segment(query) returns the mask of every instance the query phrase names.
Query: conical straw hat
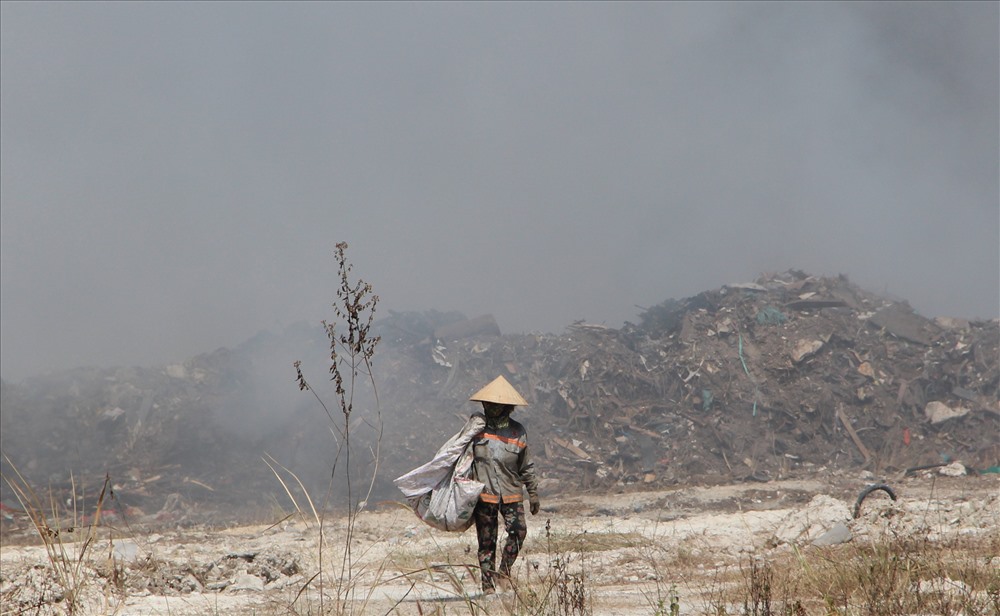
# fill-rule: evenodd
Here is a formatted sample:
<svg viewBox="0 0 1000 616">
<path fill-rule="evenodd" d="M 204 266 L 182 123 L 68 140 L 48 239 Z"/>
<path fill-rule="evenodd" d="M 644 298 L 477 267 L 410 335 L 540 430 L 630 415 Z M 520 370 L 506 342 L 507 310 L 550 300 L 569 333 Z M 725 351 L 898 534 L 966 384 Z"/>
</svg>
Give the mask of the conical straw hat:
<svg viewBox="0 0 1000 616">
<path fill-rule="evenodd" d="M 522 406 L 529 404 L 505 378 L 501 375 L 473 395 L 470 400 L 475 401 L 492 402 L 509 405 Z"/>
</svg>

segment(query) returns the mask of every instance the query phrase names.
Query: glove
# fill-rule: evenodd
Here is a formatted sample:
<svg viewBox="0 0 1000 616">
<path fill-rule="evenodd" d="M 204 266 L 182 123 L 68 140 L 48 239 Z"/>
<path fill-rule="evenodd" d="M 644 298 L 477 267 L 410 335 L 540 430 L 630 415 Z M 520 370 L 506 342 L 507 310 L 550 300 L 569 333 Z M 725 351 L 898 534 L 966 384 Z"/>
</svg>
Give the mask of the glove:
<svg viewBox="0 0 1000 616">
<path fill-rule="evenodd" d="M 530 505 L 530 512 L 533 516 L 538 513 L 540 509 L 540 503 L 539 499 L 536 495 L 535 497 L 529 497 Z"/>
</svg>

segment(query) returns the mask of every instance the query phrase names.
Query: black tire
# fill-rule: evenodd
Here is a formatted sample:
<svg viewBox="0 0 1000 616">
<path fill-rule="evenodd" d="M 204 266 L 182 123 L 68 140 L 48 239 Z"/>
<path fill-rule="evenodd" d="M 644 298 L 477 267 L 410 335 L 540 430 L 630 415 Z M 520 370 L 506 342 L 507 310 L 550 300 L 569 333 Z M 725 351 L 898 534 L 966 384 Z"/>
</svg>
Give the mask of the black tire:
<svg viewBox="0 0 1000 616">
<path fill-rule="evenodd" d="M 860 494 L 854 507 L 853 518 L 856 519 L 860 516 L 860 509 L 863 502 L 868 495 L 875 491 L 885 491 L 893 501 L 897 500 L 897 497 L 893 490 L 886 484 L 874 484 L 865 488 Z"/>
</svg>

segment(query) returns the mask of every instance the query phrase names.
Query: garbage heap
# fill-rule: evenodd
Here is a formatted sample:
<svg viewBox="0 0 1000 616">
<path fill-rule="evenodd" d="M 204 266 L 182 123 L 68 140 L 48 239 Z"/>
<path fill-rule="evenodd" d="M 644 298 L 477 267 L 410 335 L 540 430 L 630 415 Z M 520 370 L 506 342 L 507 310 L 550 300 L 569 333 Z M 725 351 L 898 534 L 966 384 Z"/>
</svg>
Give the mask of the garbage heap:
<svg viewBox="0 0 1000 616">
<path fill-rule="evenodd" d="M 399 500 L 391 480 L 423 462 L 479 408 L 467 398 L 501 373 L 531 402 L 514 416 L 528 427 L 531 451 L 547 492 L 654 487 L 674 484 L 755 481 L 862 470 L 884 477 L 922 466 L 960 463 L 969 473 L 1000 471 L 1000 320 L 924 319 L 906 304 L 861 290 L 845 277 L 817 277 L 791 270 L 653 306 L 620 328 L 576 321 L 559 334 L 502 334 L 492 315 L 469 319 L 457 312 L 391 312 L 375 324 L 381 339 L 372 365 L 374 386 L 362 376 L 349 422 L 357 452 L 351 460 L 355 495 Z M 324 499 L 333 467 L 346 461 L 337 455 L 343 420 L 328 383 L 329 347 L 323 327 L 298 324 L 279 334 L 262 334 L 233 349 L 221 349 L 163 368 L 83 368 L 2 385 L 3 476 L 20 472 L 48 498 L 46 490 L 86 492 L 92 503 L 107 474 L 118 497 L 157 519 L 175 519 L 194 507 L 213 508 L 230 520 L 238 510 L 283 506 L 303 486 L 315 502 L 336 504 L 344 498 Z M 300 360 L 314 390 L 299 392 L 292 363 Z M 13 498 L 5 482 L 0 495 L 8 505 Z M 377 477 L 369 495 L 366 477 Z"/>
<path fill-rule="evenodd" d="M 396 345 L 385 355 L 391 375 L 420 375 L 392 385 L 383 400 L 405 399 L 405 412 L 416 415 L 409 424 L 429 430 L 394 433 L 391 466 L 400 470 L 414 462 L 411 452 L 424 450 L 447 433 L 440 420 L 442 406 L 459 403 L 464 411 L 475 410 L 466 398 L 498 374 L 503 374 L 532 404 L 515 415 L 527 425 L 537 466 L 551 484 L 567 490 L 605 488 L 616 485 L 764 480 L 847 469 L 867 469 L 882 476 L 916 467 L 960 461 L 972 471 L 996 471 L 1000 460 L 1000 405 L 998 401 L 998 321 L 971 322 L 947 318 L 931 320 L 916 314 L 908 305 L 863 291 L 844 277 L 822 278 L 791 271 L 765 276 L 751 283 L 729 285 L 682 300 L 668 300 L 641 313 L 639 322 L 619 329 L 577 321 L 559 335 L 449 335 L 449 328 L 437 328 L 435 336 L 410 345 Z M 393 322 L 383 323 L 390 341 Z"/>
</svg>

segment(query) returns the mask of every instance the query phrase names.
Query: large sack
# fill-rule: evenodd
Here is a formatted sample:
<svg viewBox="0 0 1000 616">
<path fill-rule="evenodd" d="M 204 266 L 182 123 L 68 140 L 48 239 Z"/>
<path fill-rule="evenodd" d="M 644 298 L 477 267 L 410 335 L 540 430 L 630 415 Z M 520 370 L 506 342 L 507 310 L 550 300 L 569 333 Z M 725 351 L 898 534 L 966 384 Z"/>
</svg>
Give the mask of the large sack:
<svg viewBox="0 0 1000 616">
<path fill-rule="evenodd" d="M 441 530 L 459 532 L 467 529 L 473 524 L 472 514 L 484 485 L 471 478 L 473 456 L 471 444 L 473 438 L 485 429 L 485 415 L 474 414 L 459 433 L 450 438 L 437 452 L 431 461 L 394 480 L 419 518 L 429 525 Z"/>
<path fill-rule="evenodd" d="M 455 532 L 463 532 L 473 524 L 473 513 L 483 489 L 483 484 L 471 478 L 450 476 L 444 485 L 420 496 L 409 499 L 410 504 L 417 516 L 427 524 L 440 530 Z"/>
</svg>

